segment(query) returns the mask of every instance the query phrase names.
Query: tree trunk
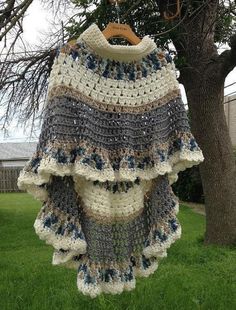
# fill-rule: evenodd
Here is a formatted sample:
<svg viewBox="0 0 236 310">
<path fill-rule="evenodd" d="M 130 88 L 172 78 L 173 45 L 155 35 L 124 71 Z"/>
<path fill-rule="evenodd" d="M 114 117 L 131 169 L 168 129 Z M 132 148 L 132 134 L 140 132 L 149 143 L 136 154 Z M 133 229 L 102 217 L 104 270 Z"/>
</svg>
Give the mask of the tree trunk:
<svg viewBox="0 0 236 310">
<path fill-rule="evenodd" d="M 192 131 L 195 136 L 197 141 L 203 152 L 205 159 L 199 166 L 202 180 L 205 199 L 206 215 L 206 221 L 205 244 L 210 244 L 229 245 L 236 244 L 236 168 L 232 145 L 226 120 L 224 111 L 223 100 L 224 81 L 218 77 L 217 66 L 213 70 L 205 71 L 200 74 L 189 70 L 188 74 L 183 74 L 183 80 L 185 87 L 188 100 Z"/>
</svg>

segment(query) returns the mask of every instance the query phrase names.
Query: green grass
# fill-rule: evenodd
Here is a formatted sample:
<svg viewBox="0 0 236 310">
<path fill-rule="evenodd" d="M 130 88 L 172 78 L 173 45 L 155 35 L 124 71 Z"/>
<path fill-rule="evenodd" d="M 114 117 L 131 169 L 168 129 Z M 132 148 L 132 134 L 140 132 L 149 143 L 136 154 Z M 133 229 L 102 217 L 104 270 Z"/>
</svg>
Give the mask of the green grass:
<svg viewBox="0 0 236 310">
<path fill-rule="evenodd" d="M 236 310 L 236 249 L 228 247 L 204 246 L 203 241 L 205 222 L 204 216 L 195 213 L 186 206 L 181 206 L 178 216 L 182 227 L 182 238 L 174 243 L 168 251 L 168 257 L 162 260 L 156 272 L 148 278 L 137 278 L 136 289 L 131 292 L 125 292 L 120 295 L 102 295 L 94 299 L 85 296 L 78 292 L 76 284 L 76 270 L 51 265 L 53 249 L 38 238 L 33 229 L 34 220 L 41 206 L 37 201 L 27 194 L 0 194 L 0 310 L 32 309 L 45 310 L 110 309 L 141 310 L 162 309 L 213 309 Z"/>
</svg>

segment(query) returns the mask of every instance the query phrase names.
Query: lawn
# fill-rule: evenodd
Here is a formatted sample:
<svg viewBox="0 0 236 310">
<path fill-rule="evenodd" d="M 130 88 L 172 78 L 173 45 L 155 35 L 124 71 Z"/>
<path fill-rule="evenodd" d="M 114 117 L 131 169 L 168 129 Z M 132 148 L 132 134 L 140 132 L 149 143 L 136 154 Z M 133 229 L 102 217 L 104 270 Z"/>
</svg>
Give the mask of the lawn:
<svg viewBox="0 0 236 310">
<path fill-rule="evenodd" d="M 0 247 L 1 251 L 0 262 L 0 310 L 9 310 L 25 309 L 34 310 L 73 310 L 120 309 L 125 310 L 178 309 L 213 309 L 236 310 L 236 249 L 228 247 L 204 246 L 203 241 L 205 222 L 204 216 L 193 212 L 190 208 L 181 204 L 178 216 L 182 227 L 182 237 L 173 244 L 168 250 L 168 257 L 161 261 L 157 271 L 148 278 L 137 278 L 136 289 L 131 292 L 125 292 L 120 295 L 101 295 L 93 300 L 77 291 L 76 280 L 76 270 L 51 265 L 53 249 L 38 238 L 34 231 L 33 223 L 41 205 L 29 195 L 12 193 L 13 194 L 0 194 Z"/>
</svg>

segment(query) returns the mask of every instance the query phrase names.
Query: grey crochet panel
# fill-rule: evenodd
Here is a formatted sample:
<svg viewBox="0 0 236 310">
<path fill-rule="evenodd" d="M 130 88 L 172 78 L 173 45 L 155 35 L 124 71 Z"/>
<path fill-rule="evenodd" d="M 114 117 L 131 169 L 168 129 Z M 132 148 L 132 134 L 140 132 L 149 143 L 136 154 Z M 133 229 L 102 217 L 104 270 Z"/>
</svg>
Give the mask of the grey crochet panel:
<svg viewBox="0 0 236 310">
<path fill-rule="evenodd" d="M 53 98 L 49 103 L 45 112 L 44 122 L 42 128 L 39 140 L 39 148 L 45 147 L 48 141 L 58 140 L 70 142 L 78 142 L 83 139 L 90 142 L 94 145 L 108 149 L 128 148 L 139 149 L 147 148 L 155 141 L 160 143 L 164 143 L 177 132 L 190 132 L 190 128 L 185 108 L 181 98 L 178 97 L 172 100 L 167 104 L 145 113 L 136 114 L 128 113 L 116 113 L 100 111 L 82 102 L 76 102 L 76 100 L 69 98 Z"/>
</svg>

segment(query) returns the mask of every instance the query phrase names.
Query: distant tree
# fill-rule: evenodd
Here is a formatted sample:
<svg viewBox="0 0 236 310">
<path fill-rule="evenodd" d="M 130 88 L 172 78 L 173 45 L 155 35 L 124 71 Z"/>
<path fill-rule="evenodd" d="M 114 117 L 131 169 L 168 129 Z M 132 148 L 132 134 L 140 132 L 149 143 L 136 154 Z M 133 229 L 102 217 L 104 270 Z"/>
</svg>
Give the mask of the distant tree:
<svg viewBox="0 0 236 310">
<path fill-rule="evenodd" d="M 41 39 L 40 45 L 31 46 L 22 38 L 23 28 L 23 22 L 29 8 L 32 4 L 34 0 L 26 0 L 22 1 L 16 0 L 0 1 L 0 42 L 3 47 L 0 53 L 0 109 L 6 111 L 1 118 L 1 130 L 7 130 L 10 121 L 17 112 L 21 121 L 25 122 L 31 117 L 33 126 L 35 114 L 40 110 L 40 103 L 43 103 L 46 97 L 47 83 L 52 64 L 56 53 L 56 48 L 60 43 L 63 38 L 61 33 L 61 29 L 58 26 L 52 33 L 48 33 L 48 37 Z M 52 24 L 56 25 L 56 19 L 61 13 L 65 15 L 65 9 L 72 6 L 70 0 L 41 0 L 42 5 L 46 6 L 52 14 Z M 21 43 L 22 49 L 18 48 Z"/>
</svg>

